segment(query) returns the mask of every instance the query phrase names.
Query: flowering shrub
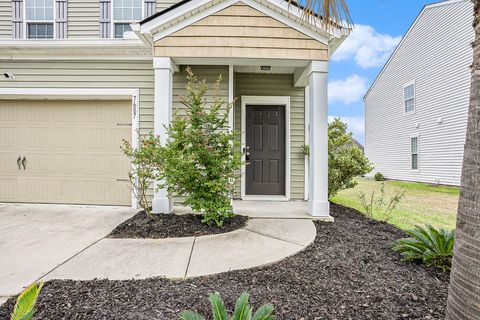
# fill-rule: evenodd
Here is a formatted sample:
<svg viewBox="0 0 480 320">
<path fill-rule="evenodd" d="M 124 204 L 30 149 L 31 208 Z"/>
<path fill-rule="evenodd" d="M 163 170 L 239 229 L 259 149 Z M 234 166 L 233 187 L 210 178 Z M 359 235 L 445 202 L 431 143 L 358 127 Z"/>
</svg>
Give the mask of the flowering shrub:
<svg viewBox="0 0 480 320">
<path fill-rule="evenodd" d="M 159 170 L 159 187 L 167 189 L 169 193 L 185 197 L 184 203 L 196 211 L 203 213 L 203 221 L 208 223 L 213 221 L 220 226 L 226 218 L 233 216 L 233 211 L 231 202 L 236 174 L 241 166 L 241 155 L 239 145 L 235 138 L 237 133 L 228 131 L 228 116 L 234 103 L 227 104 L 218 94 L 221 77 L 217 80 L 214 89 L 213 102 L 207 105 L 205 98 L 208 87 L 205 81 L 199 81 L 193 74 L 191 70 L 187 67 L 187 96 L 180 99 L 185 108 L 185 115 L 175 117 L 167 128 L 168 138 L 166 144 L 161 149 L 156 160 Z"/>
</svg>

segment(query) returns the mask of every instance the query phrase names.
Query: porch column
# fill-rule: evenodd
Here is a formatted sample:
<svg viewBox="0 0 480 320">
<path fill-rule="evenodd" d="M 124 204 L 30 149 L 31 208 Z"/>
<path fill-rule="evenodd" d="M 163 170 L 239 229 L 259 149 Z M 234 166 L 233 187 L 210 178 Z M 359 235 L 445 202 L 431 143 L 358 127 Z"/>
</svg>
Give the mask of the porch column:
<svg viewBox="0 0 480 320">
<path fill-rule="evenodd" d="M 172 116 L 172 98 L 173 76 L 176 67 L 170 57 L 153 57 L 154 77 L 154 135 L 160 135 L 161 143 L 164 144 L 167 139 L 167 134 L 164 126 L 168 126 Z M 173 203 L 171 198 L 169 196 L 166 189 L 155 189 L 154 197 L 152 201 L 152 213 L 162 213 L 167 214 L 172 212 Z"/>
<path fill-rule="evenodd" d="M 318 216 L 329 217 L 328 186 L 328 101 L 327 97 L 328 73 L 328 62 L 320 61 L 312 61 L 309 67 L 308 87 L 309 97 L 309 144 L 310 148 L 309 167 L 309 195 L 308 206 L 309 214 L 313 216 Z"/>
</svg>

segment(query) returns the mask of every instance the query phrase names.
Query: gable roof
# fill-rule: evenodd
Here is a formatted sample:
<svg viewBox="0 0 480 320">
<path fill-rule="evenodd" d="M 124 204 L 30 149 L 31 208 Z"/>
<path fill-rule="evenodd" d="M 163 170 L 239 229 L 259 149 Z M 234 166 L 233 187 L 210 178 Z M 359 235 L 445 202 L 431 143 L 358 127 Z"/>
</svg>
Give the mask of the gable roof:
<svg viewBox="0 0 480 320">
<path fill-rule="evenodd" d="M 136 24 L 132 25 L 132 29 L 143 39 L 151 43 L 171 34 L 188 25 L 217 12 L 239 1 L 240 1 L 293 28 L 325 44 L 329 45 L 332 53 L 350 33 L 350 29 L 339 26 L 327 31 L 320 24 L 318 19 L 306 20 L 303 15 L 303 7 L 293 1 L 283 0 L 183 0 L 147 18 Z"/>
<path fill-rule="evenodd" d="M 394 50 L 387 61 L 384 65 L 372 84 L 369 88 L 365 95 L 364 94 L 363 100 L 365 100 L 371 91 L 375 86 L 380 78 L 403 44 L 420 19 L 422 17 L 426 10 L 442 6 L 450 5 L 463 2 L 469 2 L 472 0 L 446 0 L 444 1 L 438 2 L 426 5 L 425 5 L 417 16 L 412 24 Z"/>
</svg>

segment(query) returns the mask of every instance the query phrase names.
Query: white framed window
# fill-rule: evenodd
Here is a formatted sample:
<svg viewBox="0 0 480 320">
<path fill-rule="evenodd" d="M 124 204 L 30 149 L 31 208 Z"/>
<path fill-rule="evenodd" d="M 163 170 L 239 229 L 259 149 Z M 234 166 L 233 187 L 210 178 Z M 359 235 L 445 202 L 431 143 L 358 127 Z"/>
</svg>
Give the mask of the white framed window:
<svg viewBox="0 0 480 320">
<path fill-rule="evenodd" d="M 144 5 L 143 0 L 112 0 L 112 34 L 114 38 L 123 38 L 123 33 L 131 30 L 130 24 L 135 21 L 139 21 L 143 19 L 144 15 Z"/>
<path fill-rule="evenodd" d="M 54 0 L 25 0 L 24 12 L 25 22 L 25 27 L 24 34 L 27 39 L 51 39 L 55 38 L 54 21 L 55 17 Z"/>
<path fill-rule="evenodd" d="M 410 160 L 411 166 L 411 170 L 418 170 L 419 168 L 419 155 L 418 140 L 418 136 L 412 136 L 410 139 L 410 154 L 411 162 Z"/>
<path fill-rule="evenodd" d="M 416 92 L 415 81 L 408 83 L 403 87 L 404 105 L 404 112 L 406 113 L 410 113 L 415 112 L 415 90 Z"/>
</svg>

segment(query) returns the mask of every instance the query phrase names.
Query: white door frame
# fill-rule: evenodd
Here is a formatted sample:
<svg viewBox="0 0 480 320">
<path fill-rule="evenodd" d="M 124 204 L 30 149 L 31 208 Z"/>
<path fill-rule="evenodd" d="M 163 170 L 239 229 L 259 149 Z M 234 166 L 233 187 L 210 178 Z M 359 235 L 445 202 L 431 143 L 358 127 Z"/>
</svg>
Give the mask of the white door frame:
<svg viewBox="0 0 480 320">
<path fill-rule="evenodd" d="M 139 115 L 140 105 L 138 88 L 124 88 L 120 89 L 116 88 L 71 88 L 0 88 L 0 100 L 34 100 L 38 99 L 59 100 L 131 100 L 132 106 L 131 112 L 132 120 L 132 125 L 131 144 L 133 148 L 137 148 L 139 144 Z M 137 199 L 132 191 L 131 207 L 137 209 Z"/>
<path fill-rule="evenodd" d="M 246 146 L 246 105 L 267 105 L 284 106 L 285 110 L 285 195 L 246 195 L 246 166 L 242 164 L 241 173 L 241 200 L 248 200 L 271 201 L 290 201 L 290 119 L 290 96 L 241 96 L 241 147 L 243 151 Z M 242 156 L 242 161 L 245 162 L 245 153 Z"/>
</svg>

